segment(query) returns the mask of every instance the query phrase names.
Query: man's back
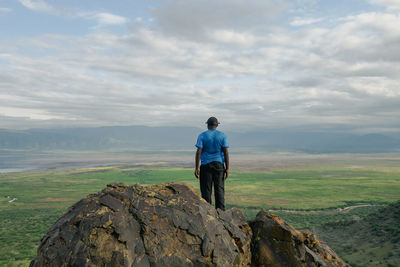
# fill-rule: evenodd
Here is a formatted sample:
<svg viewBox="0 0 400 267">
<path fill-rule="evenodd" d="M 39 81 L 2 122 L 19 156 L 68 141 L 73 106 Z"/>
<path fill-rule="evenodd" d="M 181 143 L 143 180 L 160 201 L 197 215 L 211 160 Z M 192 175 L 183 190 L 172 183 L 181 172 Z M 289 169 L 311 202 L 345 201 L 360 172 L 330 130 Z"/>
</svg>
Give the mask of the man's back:
<svg viewBox="0 0 400 267">
<path fill-rule="evenodd" d="M 214 129 L 210 129 L 203 132 L 199 135 L 196 145 L 197 148 L 202 148 L 201 160 L 201 164 L 204 165 L 214 161 L 225 163 L 224 155 L 223 151 L 223 147 L 229 147 L 226 136 L 224 133 Z"/>
</svg>

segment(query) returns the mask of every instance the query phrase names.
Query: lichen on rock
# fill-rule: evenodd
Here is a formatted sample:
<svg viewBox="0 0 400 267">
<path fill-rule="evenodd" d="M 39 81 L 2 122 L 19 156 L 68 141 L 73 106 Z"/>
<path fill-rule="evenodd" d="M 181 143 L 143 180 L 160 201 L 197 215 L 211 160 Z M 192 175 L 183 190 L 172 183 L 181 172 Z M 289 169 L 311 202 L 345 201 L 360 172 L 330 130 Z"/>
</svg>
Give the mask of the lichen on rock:
<svg viewBox="0 0 400 267">
<path fill-rule="evenodd" d="M 108 185 L 101 193 L 91 195 L 72 206 L 58 219 L 41 240 L 37 257 L 31 262 L 31 266 L 208 266 L 343 266 L 347 266 L 327 245 L 322 242 L 310 231 L 298 231 L 279 218 L 264 210 L 260 211 L 256 218 L 248 223 L 242 212 L 234 208 L 226 211 L 218 210 L 202 199 L 193 187 L 182 183 L 168 183 L 145 186 L 137 185 L 132 186 L 116 183 Z"/>
<path fill-rule="evenodd" d="M 269 266 L 273 267 L 298 266 L 327 266 L 331 267 L 338 266 L 343 267 L 348 265 L 344 261 L 340 259 L 332 249 L 323 242 L 319 240 L 311 231 L 305 230 L 296 230 L 281 219 L 265 210 L 261 210 L 257 215 L 256 218 L 249 223 L 252 229 L 253 234 L 252 247 L 252 266 Z"/>
<path fill-rule="evenodd" d="M 167 183 L 147 186 L 118 184 L 110 184 L 100 193 L 91 195 L 72 206 L 65 214 L 60 217 L 43 238 L 38 249 L 38 257 L 31 262 L 31 266 L 186 266 L 249 266 L 251 258 L 250 248 L 251 238 L 251 230 L 242 212 L 236 209 L 226 211 L 216 210 L 199 196 L 193 188 L 187 185 L 179 183 Z"/>
</svg>

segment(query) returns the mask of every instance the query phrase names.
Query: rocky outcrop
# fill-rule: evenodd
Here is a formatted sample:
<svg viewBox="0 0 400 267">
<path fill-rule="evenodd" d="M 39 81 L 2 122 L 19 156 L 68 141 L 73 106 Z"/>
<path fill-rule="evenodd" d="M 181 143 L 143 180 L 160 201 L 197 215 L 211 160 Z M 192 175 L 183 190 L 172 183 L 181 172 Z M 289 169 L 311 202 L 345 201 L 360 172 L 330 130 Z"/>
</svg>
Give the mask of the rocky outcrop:
<svg viewBox="0 0 400 267">
<path fill-rule="evenodd" d="M 311 232 L 295 230 L 279 218 L 262 210 L 249 225 L 241 211 L 234 209 L 226 211 L 216 210 L 199 196 L 192 187 L 181 183 L 168 183 L 147 186 L 118 184 L 111 184 L 100 193 L 91 195 L 72 206 L 65 214 L 61 216 L 42 239 L 36 259 L 31 262 L 31 266 L 346 266 L 330 248 L 318 240 Z"/>
<path fill-rule="evenodd" d="M 235 266 L 248 266 L 251 260 L 250 245 L 252 233 L 242 212 L 236 209 L 226 211 L 216 210 L 199 196 L 192 187 L 177 183 L 153 185 L 144 187 L 139 185 L 131 186 L 120 184 L 112 184 L 98 194 L 92 195 L 80 201 L 70 208 L 51 228 L 42 240 L 38 250 L 38 257 L 31 262 L 31 266 Z"/>
<path fill-rule="evenodd" d="M 347 266 L 345 262 L 340 259 L 333 250 L 317 238 L 315 234 L 307 230 L 300 231 L 296 230 L 285 222 L 280 218 L 262 209 L 250 224 L 253 234 L 252 249 L 252 266 L 269 266 L 274 267 L 297 266 Z"/>
</svg>

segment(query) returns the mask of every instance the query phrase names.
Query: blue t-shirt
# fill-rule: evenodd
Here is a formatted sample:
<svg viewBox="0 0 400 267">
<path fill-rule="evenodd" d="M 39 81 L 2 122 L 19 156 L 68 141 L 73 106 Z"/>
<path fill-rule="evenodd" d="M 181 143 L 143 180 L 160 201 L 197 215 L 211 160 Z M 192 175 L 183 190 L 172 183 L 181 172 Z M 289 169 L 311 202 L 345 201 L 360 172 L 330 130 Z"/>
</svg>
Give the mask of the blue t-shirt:
<svg viewBox="0 0 400 267">
<path fill-rule="evenodd" d="M 222 147 L 229 147 L 226 135 L 224 133 L 217 130 L 208 130 L 201 133 L 198 137 L 197 142 L 195 146 L 202 149 L 201 160 L 201 164 L 204 165 L 214 161 L 225 163 L 223 151 Z"/>
</svg>

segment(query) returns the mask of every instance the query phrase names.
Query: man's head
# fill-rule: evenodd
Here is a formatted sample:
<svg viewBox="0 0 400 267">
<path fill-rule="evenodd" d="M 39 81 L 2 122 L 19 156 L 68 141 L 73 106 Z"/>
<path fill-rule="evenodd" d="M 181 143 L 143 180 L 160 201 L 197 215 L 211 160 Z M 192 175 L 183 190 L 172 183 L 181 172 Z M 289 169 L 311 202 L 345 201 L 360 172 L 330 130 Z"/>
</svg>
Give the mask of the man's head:
<svg viewBox="0 0 400 267">
<path fill-rule="evenodd" d="M 207 120 L 206 124 L 207 122 L 208 129 L 213 129 L 217 128 L 217 127 L 219 123 L 217 119 L 218 118 L 212 117 L 211 117 Z"/>
</svg>

